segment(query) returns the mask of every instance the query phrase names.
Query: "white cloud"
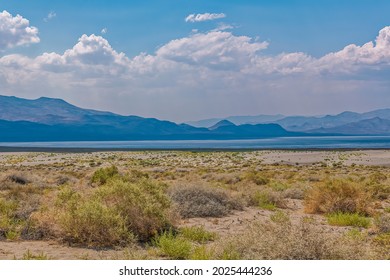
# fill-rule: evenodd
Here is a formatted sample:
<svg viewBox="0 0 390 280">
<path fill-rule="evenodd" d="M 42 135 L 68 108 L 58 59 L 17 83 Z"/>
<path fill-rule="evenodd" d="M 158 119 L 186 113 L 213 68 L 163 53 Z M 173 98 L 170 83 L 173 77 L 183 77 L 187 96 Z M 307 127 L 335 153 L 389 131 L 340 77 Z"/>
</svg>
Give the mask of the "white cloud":
<svg viewBox="0 0 390 280">
<path fill-rule="evenodd" d="M 91 101 L 95 100 L 96 108 L 112 110 L 126 114 L 135 114 L 175 120 L 197 118 L 210 116 L 215 112 L 219 115 L 272 113 L 295 109 L 317 114 L 332 110 L 342 110 L 350 98 L 357 97 L 350 103 L 369 104 L 390 105 L 388 74 L 390 69 L 390 27 L 384 27 L 374 42 L 369 42 L 361 46 L 349 45 L 338 52 L 330 53 L 318 59 L 301 52 L 267 55 L 263 52 L 268 46 L 268 42 L 259 41 L 247 36 L 238 36 L 229 31 L 214 30 L 204 33 L 193 33 L 186 37 L 173 40 L 160 47 L 152 54 L 142 53 L 132 59 L 116 51 L 105 38 L 95 35 L 82 35 L 74 46 L 62 53 L 45 53 L 35 58 L 30 58 L 19 55 L 8 55 L 0 58 L 0 80 L 9 94 L 39 95 L 52 93 L 81 105 L 91 107 Z M 362 75 L 375 69 L 375 78 Z"/>
<path fill-rule="evenodd" d="M 48 16 L 43 19 L 45 22 L 47 22 L 56 17 L 58 15 L 53 11 L 52 11 L 47 15 Z"/>
<path fill-rule="evenodd" d="M 192 14 L 188 15 L 185 19 L 186 22 L 198 22 L 214 20 L 224 18 L 227 16 L 223 13 L 204 13 L 202 14 Z"/>
<path fill-rule="evenodd" d="M 257 42 L 246 36 L 236 36 L 229 32 L 216 31 L 212 31 L 207 33 L 197 33 L 189 37 L 175 40 L 173 40 L 157 50 L 156 54 L 166 59 L 172 60 L 177 62 L 223 70 L 237 69 L 250 63 L 250 60 L 255 57 L 257 52 L 267 48 L 268 44 L 267 42 Z"/>
<path fill-rule="evenodd" d="M 38 28 L 31 26 L 28 20 L 17 14 L 14 18 L 11 14 L 4 10 L 4 11 L 0 13 L 0 51 L 17 46 L 40 42 L 38 35 Z"/>
<path fill-rule="evenodd" d="M 101 30 L 101 34 L 105 34 L 109 31 L 108 30 L 106 27 Z"/>
</svg>

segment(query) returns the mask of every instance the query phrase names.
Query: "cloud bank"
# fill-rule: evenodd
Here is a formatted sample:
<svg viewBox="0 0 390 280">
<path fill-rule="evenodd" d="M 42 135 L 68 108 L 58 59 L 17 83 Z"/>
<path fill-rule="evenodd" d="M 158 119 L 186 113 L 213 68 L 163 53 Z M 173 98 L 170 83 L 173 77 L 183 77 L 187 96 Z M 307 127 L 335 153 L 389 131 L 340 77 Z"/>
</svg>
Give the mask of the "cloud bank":
<svg viewBox="0 0 390 280">
<path fill-rule="evenodd" d="M 359 46 L 353 44 L 319 58 L 300 52 L 266 55 L 263 51 L 270 47 L 268 42 L 259 40 L 246 36 L 238 36 L 227 30 L 214 30 L 203 33 L 194 33 L 188 36 L 170 41 L 159 47 L 153 54 L 143 53 L 131 58 L 115 50 L 104 37 L 96 35 L 82 35 L 74 46 L 61 53 L 45 53 L 34 58 L 13 54 L 0 57 L 0 78 L 3 94 L 14 95 L 35 98 L 43 95 L 60 97 L 82 106 L 115 111 L 120 113 L 147 116 L 180 121 L 215 116 L 224 116 L 238 114 L 304 113 L 315 114 L 338 112 L 349 109 L 360 110 L 390 106 L 389 82 L 390 66 L 390 26 L 382 28 L 375 40 Z M 2 47 L 16 45 L 24 42 L 32 43 L 37 33 L 30 32 L 30 39 L 8 40 L 14 43 L 2 43 Z M 19 16 L 25 27 L 29 27 L 28 21 Z"/>
</svg>

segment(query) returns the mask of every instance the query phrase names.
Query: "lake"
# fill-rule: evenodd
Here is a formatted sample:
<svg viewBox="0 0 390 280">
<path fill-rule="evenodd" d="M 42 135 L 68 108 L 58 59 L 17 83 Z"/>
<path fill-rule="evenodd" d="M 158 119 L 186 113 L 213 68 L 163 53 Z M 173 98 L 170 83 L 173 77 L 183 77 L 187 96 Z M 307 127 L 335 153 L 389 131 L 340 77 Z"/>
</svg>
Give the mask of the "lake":
<svg viewBox="0 0 390 280">
<path fill-rule="evenodd" d="M 224 149 L 228 150 L 251 149 L 390 149 L 390 136 L 329 136 L 325 137 L 285 137 L 258 139 L 236 140 L 184 140 L 144 141 L 97 141 L 63 142 L 14 142 L 0 143 L 0 147 L 45 148 L 51 148 L 60 149 L 64 148 L 97 149 L 104 149 L 143 150 L 154 149 L 158 150 L 163 149 L 179 150 L 186 149 L 190 150 L 203 149 Z"/>
</svg>

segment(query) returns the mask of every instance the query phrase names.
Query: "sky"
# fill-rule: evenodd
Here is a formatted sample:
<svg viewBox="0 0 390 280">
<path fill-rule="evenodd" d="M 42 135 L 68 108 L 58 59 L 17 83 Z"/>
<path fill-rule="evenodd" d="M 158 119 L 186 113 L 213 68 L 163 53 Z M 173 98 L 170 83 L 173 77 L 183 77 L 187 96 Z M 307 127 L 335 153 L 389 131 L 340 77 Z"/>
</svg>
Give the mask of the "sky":
<svg viewBox="0 0 390 280">
<path fill-rule="evenodd" d="M 252 0 L 136 0 L 128 1 L 114 0 L 52 1 L 36 0 L 0 1 L 0 94 L 33 99 L 44 96 L 62 99 L 81 107 L 115 112 L 119 114 L 158 118 L 178 122 L 236 115 L 282 114 L 289 115 L 313 115 L 334 114 L 346 111 L 366 112 L 371 110 L 390 107 L 390 0 L 320 0 L 316 1 L 296 0 L 276 0 L 272 1 Z"/>
</svg>

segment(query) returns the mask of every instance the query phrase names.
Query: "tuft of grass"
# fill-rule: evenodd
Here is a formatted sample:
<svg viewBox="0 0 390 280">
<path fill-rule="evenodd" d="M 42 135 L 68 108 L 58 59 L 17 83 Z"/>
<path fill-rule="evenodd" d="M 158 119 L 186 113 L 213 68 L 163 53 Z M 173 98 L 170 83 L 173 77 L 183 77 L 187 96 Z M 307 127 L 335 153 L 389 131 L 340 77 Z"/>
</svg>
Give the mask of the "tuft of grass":
<svg viewBox="0 0 390 280">
<path fill-rule="evenodd" d="M 278 192 L 266 190 L 262 190 L 264 191 L 258 191 L 253 195 L 252 195 L 250 204 L 258 207 L 262 209 L 273 211 L 277 209 L 278 207 L 282 208 L 285 206 L 281 194 Z"/>
<path fill-rule="evenodd" d="M 372 194 L 365 190 L 363 186 L 356 182 L 345 180 L 335 179 L 333 180 L 329 180 L 307 191 L 307 194 L 304 200 L 305 212 L 314 214 L 319 213 L 327 214 L 340 212 L 345 213 L 358 213 L 366 215 L 372 214 Z"/>
<path fill-rule="evenodd" d="M 334 213 L 327 215 L 327 220 L 330 225 L 337 226 L 348 226 L 359 227 L 368 228 L 370 224 L 370 219 L 366 217 L 360 215 L 356 213 L 345 213 L 337 212 L 339 213 Z"/>
<path fill-rule="evenodd" d="M 188 259 L 191 254 L 192 247 L 191 243 L 187 240 L 181 237 L 174 235 L 172 231 L 167 231 L 162 234 L 154 239 L 153 244 L 160 249 L 163 255 L 169 257 L 170 259 L 181 260 Z"/>
<path fill-rule="evenodd" d="M 23 254 L 23 258 L 22 256 L 21 260 L 49 260 L 49 257 L 45 254 L 42 252 L 38 254 L 35 254 L 33 253 L 29 250 L 28 250 Z"/>
<path fill-rule="evenodd" d="M 215 258 L 214 256 L 214 252 L 206 247 L 205 245 L 200 245 L 202 246 L 195 247 L 190 257 L 191 260 L 211 260 Z"/>
<path fill-rule="evenodd" d="M 104 168 L 101 168 L 95 171 L 91 179 L 91 183 L 98 186 L 103 185 L 110 179 L 119 174 L 118 168 L 116 166 L 112 165 L 112 166 Z"/>
<path fill-rule="evenodd" d="M 188 240 L 200 243 L 205 243 L 210 241 L 214 241 L 216 238 L 216 233 L 210 232 L 205 230 L 204 227 L 200 226 L 193 226 L 191 227 L 185 227 L 180 229 L 180 235 Z"/>
<path fill-rule="evenodd" d="M 289 216 L 285 213 L 279 210 L 270 216 L 271 221 L 275 222 L 276 223 L 288 223 L 290 220 Z"/>
<path fill-rule="evenodd" d="M 196 186 L 186 186 L 184 187 L 177 187 L 170 191 L 170 195 L 172 199 L 176 204 L 176 206 L 180 214 L 183 218 L 200 217 L 220 217 L 228 215 L 233 210 L 241 210 L 242 206 L 240 202 L 234 200 L 229 196 L 227 192 L 221 189 Z"/>
</svg>

